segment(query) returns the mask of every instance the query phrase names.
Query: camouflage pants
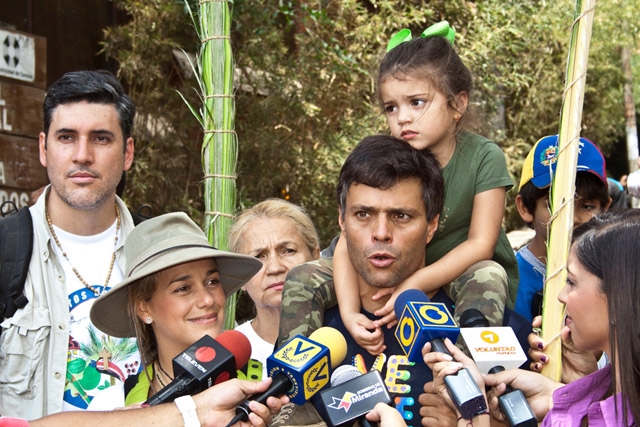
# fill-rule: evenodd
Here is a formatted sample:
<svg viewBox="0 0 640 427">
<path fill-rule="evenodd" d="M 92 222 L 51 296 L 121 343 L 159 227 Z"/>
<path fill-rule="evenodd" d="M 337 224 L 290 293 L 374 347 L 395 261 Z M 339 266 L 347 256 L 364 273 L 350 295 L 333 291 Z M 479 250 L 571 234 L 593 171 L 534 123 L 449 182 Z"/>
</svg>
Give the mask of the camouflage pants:
<svg viewBox="0 0 640 427">
<path fill-rule="evenodd" d="M 470 308 L 478 309 L 485 317 L 492 326 L 502 326 L 505 307 L 509 298 L 509 281 L 504 268 L 494 261 L 487 260 L 478 262 L 469 267 L 463 274 L 446 286 L 445 290 L 456 306 L 454 314 L 455 320 L 459 323 L 460 317 L 463 312 Z"/>
<path fill-rule="evenodd" d="M 277 345 L 279 346 L 287 342 L 296 335 L 307 337 L 314 331 L 322 326 L 324 311 L 337 305 L 337 300 L 334 288 L 331 259 L 322 258 L 292 268 L 286 278 L 283 290 L 279 331 Z"/>
<path fill-rule="evenodd" d="M 330 259 L 320 259 L 293 268 L 287 276 L 283 291 L 279 330 L 278 345 L 285 343 L 298 334 L 306 337 L 323 325 L 323 314 L 325 310 L 334 307 L 337 303 L 332 274 L 332 263 Z M 458 322 L 461 314 L 467 309 L 472 307 L 481 311 L 492 326 L 502 326 L 505 306 L 508 300 L 509 292 L 508 278 L 504 269 L 495 261 L 482 261 L 473 265 L 459 277 L 445 287 L 446 292 L 456 305 L 454 316 Z"/>
</svg>

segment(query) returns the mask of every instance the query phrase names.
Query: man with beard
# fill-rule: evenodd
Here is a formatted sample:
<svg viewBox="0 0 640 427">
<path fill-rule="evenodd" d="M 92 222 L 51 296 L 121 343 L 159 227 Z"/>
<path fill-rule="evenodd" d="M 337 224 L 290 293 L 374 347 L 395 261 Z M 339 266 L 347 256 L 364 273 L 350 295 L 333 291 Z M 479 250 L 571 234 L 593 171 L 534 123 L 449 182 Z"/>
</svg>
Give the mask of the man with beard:
<svg viewBox="0 0 640 427">
<path fill-rule="evenodd" d="M 347 158 L 340 173 L 337 190 L 339 209 L 339 224 L 347 245 L 350 259 L 357 273 L 362 313 L 372 320 L 380 319 L 372 313 L 384 306 L 393 290 L 406 278 L 425 265 L 425 251 L 437 228 L 439 216 L 443 206 L 444 184 L 438 163 L 430 153 L 417 151 L 405 142 L 390 136 L 378 135 L 368 137 L 361 141 Z M 323 324 L 341 330 L 347 341 L 347 356 L 344 363 L 354 365 L 365 372 L 375 368 L 380 370 L 396 407 L 409 425 L 421 425 L 419 397 L 425 384 L 432 379 L 431 371 L 423 364 L 415 364 L 408 362 L 394 335 L 394 328 L 381 327 L 385 347 L 381 355 L 374 356 L 358 345 L 345 328 L 337 306 L 326 310 L 320 305 L 315 306 L 311 313 L 296 313 L 298 323 L 305 323 L 300 316 L 324 317 Z M 287 277 L 283 299 L 283 306 L 303 295 L 287 293 L 288 286 L 291 290 L 305 288 L 304 296 L 334 288 L 325 284 L 333 281 L 332 259 L 323 259 L 294 267 Z M 428 295 L 434 301 L 452 303 L 441 288 Z M 312 424 L 304 421 L 294 412 L 290 420 L 283 420 L 284 425 Z M 388 296 L 375 300 L 371 299 L 382 289 L 389 290 Z M 317 301 L 336 300 L 330 296 L 320 296 Z M 295 314 L 282 310 L 282 316 Z"/>
<path fill-rule="evenodd" d="M 44 100 L 44 131 L 39 134 L 39 155 L 41 164 L 46 168 L 50 184 L 30 209 L 33 227 L 33 250 L 24 290 L 28 303 L 3 322 L 0 344 L 0 413 L 5 416 L 33 419 L 65 410 L 86 409 L 95 392 L 122 382 L 139 368 L 139 357 L 134 339 L 119 339 L 108 336 L 90 325 L 89 310 L 95 298 L 123 279 L 122 244 L 134 225 L 132 218 L 123 202 L 116 195 L 116 188 L 124 172 L 131 167 L 134 154 L 134 142 L 131 136 L 135 107 L 115 77 L 106 71 L 79 71 L 67 73 L 50 87 Z"/>
</svg>

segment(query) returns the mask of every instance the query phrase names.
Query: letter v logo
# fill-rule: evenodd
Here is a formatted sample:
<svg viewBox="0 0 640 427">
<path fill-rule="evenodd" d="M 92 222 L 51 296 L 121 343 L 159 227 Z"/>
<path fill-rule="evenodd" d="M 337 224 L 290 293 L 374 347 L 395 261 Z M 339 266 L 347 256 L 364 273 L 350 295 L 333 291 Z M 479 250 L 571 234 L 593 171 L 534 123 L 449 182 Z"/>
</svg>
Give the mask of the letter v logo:
<svg viewBox="0 0 640 427">
<path fill-rule="evenodd" d="M 328 375 L 327 364 L 325 363 L 324 362 L 312 379 L 315 382 L 317 382 L 328 379 Z"/>
<path fill-rule="evenodd" d="M 315 346 L 311 345 L 310 346 L 306 348 L 302 348 L 304 341 L 300 340 L 297 345 L 296 349 L 294 351 L 294 356 L 297 356 L 315 348 Z"/>
</svg>

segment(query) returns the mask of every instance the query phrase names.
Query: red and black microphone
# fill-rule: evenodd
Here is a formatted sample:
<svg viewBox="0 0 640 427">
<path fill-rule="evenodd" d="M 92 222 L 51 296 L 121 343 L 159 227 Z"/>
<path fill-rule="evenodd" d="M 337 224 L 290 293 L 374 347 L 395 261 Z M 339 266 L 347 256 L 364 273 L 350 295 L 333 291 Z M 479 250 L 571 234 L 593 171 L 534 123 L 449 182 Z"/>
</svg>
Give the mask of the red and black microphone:
<svg viewBox="0 0 640 427">
<path fill-rule="evenodd" d="M 241 332 L 229 330 L 220 334 L 216 340 L 207 334 L 173 359 L 174 380 L 145 402 L 151 406 L 172 401 L 180 396 L 196 394 L 214 385 L 236 377 L 238 369 L 242 369 L 248 361 L 251 354 L 251 346 L 249 340 Z"/>
</svg>

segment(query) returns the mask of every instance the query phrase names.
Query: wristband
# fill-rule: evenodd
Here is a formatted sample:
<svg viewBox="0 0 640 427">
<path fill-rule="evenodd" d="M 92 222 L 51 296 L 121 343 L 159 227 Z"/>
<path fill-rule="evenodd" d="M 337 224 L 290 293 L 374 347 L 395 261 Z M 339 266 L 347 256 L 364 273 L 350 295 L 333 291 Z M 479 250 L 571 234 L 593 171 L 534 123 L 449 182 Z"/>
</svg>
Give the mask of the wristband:
<svg viewBox="0 0 640 427">
<path fill-rule="evenodd" d="M 466 426 L 469 427 L 473 427 L 473 419 L 474 418 L 481 415 L 489 415 L 491 414 L 487 411 L 489 410 L 485 410 L 476 414 L 475 414 L 472 419 L 466 420 L 463 416 L 459 416 L 457 419 L 457 423 L 458 422 L 464 419 L 467 422 Z"/>
<path fill-rule="evenodd" d="M 201 427 L 196 411 L 196 407 L 195 403 L 193 399 L 190 395 L 185 395 L 187 396 L 182 396 L 175 399 L 174 402 L 176 405 L 183 418 L 184 424 L 185 427 Z"/>
</svg>

